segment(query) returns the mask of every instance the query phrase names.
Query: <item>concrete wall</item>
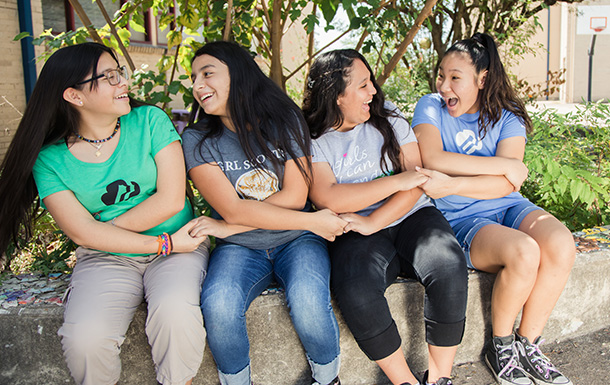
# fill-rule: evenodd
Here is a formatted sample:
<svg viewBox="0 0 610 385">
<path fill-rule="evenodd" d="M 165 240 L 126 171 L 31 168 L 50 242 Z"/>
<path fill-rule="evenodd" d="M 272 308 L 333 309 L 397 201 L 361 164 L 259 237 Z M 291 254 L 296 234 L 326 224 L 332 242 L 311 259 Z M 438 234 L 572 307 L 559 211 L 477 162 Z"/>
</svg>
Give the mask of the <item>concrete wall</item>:
<svg viewBox="0 0 610 385">
<path fill-rule="evenodd" d="M 62 322 L 62 308 L 54 305 L 20 305 L 7 309 L 0 309 L 0 383 L 15 385 L 37 384 L 56 385 L 73 383 L 62 358 L 61 345 L 56 333 Z M 310 385 L 310 372 L 300 343 L 291 323 L 283 294 L 274 293 L 256 298 L 246 314 L 250 339 L 253 379 L 257 385 L 277 385 L 281 384 Z M 547 341 L 564 340 L 583 335 L 610 326 L 610 249 L 578 255 L 571 276 L 542 334 Z M 423 289 L 419 283 L 409 281 L 392 284 L 387 290 L 386 296 L 403 340 L 402 348 L 412 369 L 418 373 L 427 368 L 427 352 L 424 340 L 423 309 Z M 490 337 L 490 297 L 495 275 L 472 272 L 469 276 L 469 293 L 464 340 L 458 350 L 455 364 L 479 360 L 485 341 Z M 154 370 L 144 331 L 146 312 L 142 305 L 136 313 L 121 351 L 123 369 L 120 384 L 156 385 Z M 339 312 L 335 310 L 339 322 L 342 365 L 340 375 L 343 385 L 384 385 L 389 383 L 381 371 L 361 352 L 342 319 Z M 212 356 L 207 348 L 203 362 L 194 384 L 219 384 Z"/>
</svg>

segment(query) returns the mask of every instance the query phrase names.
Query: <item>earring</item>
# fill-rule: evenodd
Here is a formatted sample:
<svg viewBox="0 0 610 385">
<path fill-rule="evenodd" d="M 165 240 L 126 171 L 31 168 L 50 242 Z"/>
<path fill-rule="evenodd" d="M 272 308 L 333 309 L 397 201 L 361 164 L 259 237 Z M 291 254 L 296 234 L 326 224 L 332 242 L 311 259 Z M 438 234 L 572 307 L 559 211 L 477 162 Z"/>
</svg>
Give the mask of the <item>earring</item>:
<svg viewBox="0 0 610 385">
<path fill-rule="evenodd" d="M 81 102 L 80 100 L 79 105 L 81 105 L 82 107 L 83 103 L 82 100 Z"/>
</svg>

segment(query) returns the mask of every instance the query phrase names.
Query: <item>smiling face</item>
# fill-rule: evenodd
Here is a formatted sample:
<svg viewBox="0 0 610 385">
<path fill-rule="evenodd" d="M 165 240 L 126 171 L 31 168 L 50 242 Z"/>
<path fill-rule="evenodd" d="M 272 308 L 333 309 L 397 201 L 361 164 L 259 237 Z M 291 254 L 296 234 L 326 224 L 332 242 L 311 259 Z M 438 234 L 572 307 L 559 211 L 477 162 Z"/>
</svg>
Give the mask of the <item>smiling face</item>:
<svg viewBox="0 0 610 385">
<path fill-rule="evenodd" d="M 205 54 L 199 56 L 193 61 L 192 66 L 193 95 L 206 114 L 219 116 L 222 121 L 227 127 L 231 128 L 228 109 L 228 102 L 230 87 L 230 75 L 228 66 L 216 58 L 210 55 Z"/>
<path fill-rule="evenodd" d="M 458 117 L 465 113 L 471 114 L 476 113 L 479 109 L 479 91 L 484 87 L 487 71 L 482 71 L 477 74 L 476 70 L 469 57 L 465 54 L 456 52 L 452 52 L 444 57 L 439 68 L 439 72 L 436 83 L 436 88 L 446 103 L 447 109 L 450 115 L 454 117 Z"/>
<path fill-rule="evenodd" d="M 336 130 L 343 131 L 347 131 L 352 129 L 357 125 L 368 121 L 370 117 L 370 107 L 369 105 L 372 101 L 374 96 L 377 92 L 371 80 L 371 73 L 363 62 L 359 59 L 354 59 L 353 63 L 349 71 L 349 78 L 346 79 L 347 85 L 344 92 L 337 98 L 337 103 L 344 117 L 343 124 Z"/>
<path fill-rule="evenodd" d="M 129 113 L 131 109 L 128 96 L 128 85 L 127 80 L 121 77 L 119 84 L 111 86 L 105 76 L 97 79 L 97 87 L 91 88 L 88 83 L 82 85 L 76 93 L 80 97 L 73 102 L 79 106 L 79 112 L 83 115 L 90 115 L 101 118 L 106 115 L 111 120 Z M 109 53 L 104 52 L 100 57 L 97 64 L 97 73 L 101 75 L 107 72 L 118 68 L 118 64 Z M 93 75 L 89 73 L 87 79 Z"/>
</svg>

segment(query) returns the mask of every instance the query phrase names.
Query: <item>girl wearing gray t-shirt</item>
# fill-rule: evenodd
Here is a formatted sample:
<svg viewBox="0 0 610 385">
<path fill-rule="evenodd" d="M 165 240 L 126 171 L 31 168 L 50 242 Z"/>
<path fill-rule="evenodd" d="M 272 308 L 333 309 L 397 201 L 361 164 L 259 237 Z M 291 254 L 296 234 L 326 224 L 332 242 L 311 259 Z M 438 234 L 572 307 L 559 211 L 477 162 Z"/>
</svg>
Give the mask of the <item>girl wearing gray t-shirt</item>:
<svg viewBox="0 0 610 385">
<path fill-rule="evenodd" d="M 312 372 L 312 384 L 339 384 L 339 331 L 330 301 L 330 265 L 325 238 L 331 240 L 341 233 L 347 223 L 329 210 L 311 213 L 307 202 L 308 188 L 311 178 L 310 141 L 302 114 L 299 109 L 282 90 L 264 75 L 248 52 L 236 44 L 225 42 L 207 43 L 196 52 L 192 64 L 193 94 L 195 98 L 192 123 L 183 136 L 183 146 L 188 174 L 201 194 L 213 209 L 212 218 L 202 216 L 192 234 L 207 233 L 217 237 L 216 247 L 211 254 L 207 277 L 202 288 L 201 305 L 208 334 L 208 343 L 217 365 L 220 381 L 224 385 L 251 385 L 251 371 L 245 314 L 251 302 L 275 279 L 284 289 L 294 327 L 305 349 Z"/>
<path fill-rule="evenodd" d="M 395 106 L 386 101 L 365 58 L 356 51 L 347 49 L 329 52 L 320 56 L 313 64 L 308 78 L 303 110 L 313 138 L 312 155 L 314 178 L 309 197 L 318 208 L 330 208 L 347 221 L 346 232 L 329 245 L 332 268 L 332 288 L 344 318 L 362 351 L 381 368 L 393 384 L 418 384 L 402 353 L 400 336 L 384 295 L 386 288 L 400 275 L 418 280 L 424 285 L 426 294 L 424 312 L 429 355 L 429 366 L 424 383 L 449 384 L 453 359 L 464 332 L 467 288 L 467 271 L 462 252 L 448 223 L 419 188 L 429 178 L 414 171 L 421 163 L 417 142 L 408 123 Z"/>
</svg>

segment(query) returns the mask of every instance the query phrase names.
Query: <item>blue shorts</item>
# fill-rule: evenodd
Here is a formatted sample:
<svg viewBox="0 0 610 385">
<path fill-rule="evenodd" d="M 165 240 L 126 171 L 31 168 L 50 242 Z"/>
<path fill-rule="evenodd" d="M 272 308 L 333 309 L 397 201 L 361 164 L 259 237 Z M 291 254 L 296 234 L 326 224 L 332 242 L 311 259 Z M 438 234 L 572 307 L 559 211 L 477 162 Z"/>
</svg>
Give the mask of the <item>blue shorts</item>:
<svg viewBox="0 0 610 385">
<path fill-rule="evenodd" d="M 523 201 L 511 207 L 487 217 L 472 217 L 462 221 L 452 226 L 454 232 L 458 241 L 464 252 L 466 259 L 467 266 L 472 269 L 474 268 L 470 259 L 470 249 L 472 241 L 479 230 L 487 225 L 494 224 L 500 224 L 509 228 L 518 229 L 524 218 L 530 213 L 536 210 L 541 210 L 543 209 L 524 199 Z"/>
</svg>

